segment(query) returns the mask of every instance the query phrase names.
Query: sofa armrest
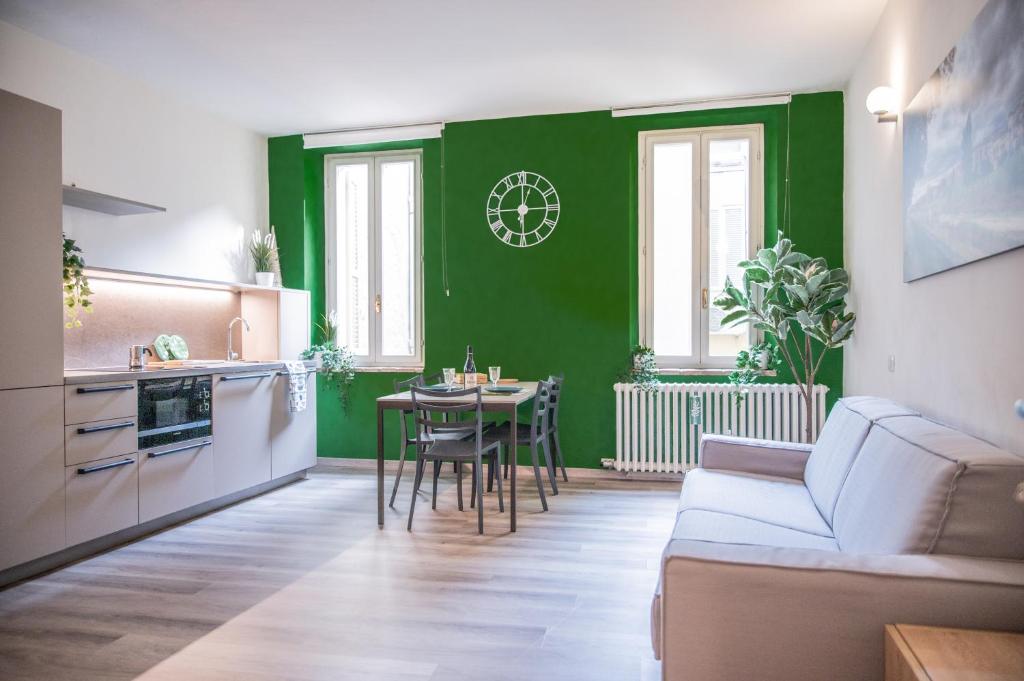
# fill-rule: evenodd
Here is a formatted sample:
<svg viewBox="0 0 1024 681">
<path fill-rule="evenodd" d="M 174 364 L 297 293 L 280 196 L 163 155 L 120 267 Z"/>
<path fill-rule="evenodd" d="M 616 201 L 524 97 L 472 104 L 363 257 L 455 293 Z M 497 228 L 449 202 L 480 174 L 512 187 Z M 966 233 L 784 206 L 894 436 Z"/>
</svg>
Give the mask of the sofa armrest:
<svg viewBox="0 0 1024 681">
<path fill-rule="evenodd" d="M 806 463 L 812 449 L 812 445 L 797 443 L 776 441 L 712 434 L 704 434 L 701 439 L 699 458 L 699 465 L 704 468 L 725 470 L 790 478 L 802 481 Z"/>
<path fill-rule="evenodd" d="M 955 556 L 915 555 L 875 556 L 826 551 L 672 540 L 663 555 L 659 602 L 655 606 L 657 644 L 666 680 L 685 679 L 719 680 L 760 679 L 855 681 L 883 678 L 884 625 L 894 622 L 1001 630 L 1024 630 L 1024 562 L 992 560 Z"/>
</svg>

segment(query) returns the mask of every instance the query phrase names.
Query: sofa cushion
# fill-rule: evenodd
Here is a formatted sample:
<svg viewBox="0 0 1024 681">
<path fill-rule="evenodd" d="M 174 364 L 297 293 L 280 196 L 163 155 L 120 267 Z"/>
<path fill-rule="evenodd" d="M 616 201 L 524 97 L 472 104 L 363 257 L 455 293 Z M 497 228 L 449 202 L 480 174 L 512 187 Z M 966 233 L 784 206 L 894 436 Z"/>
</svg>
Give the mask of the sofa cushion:
<svg viewBox="0 0 1024 681">
<path fill-rule="evenodd" d="M 1024 560 L 1024 509 L 1013 501 L 1014 488 L 1024 477 L 1024 460 L 987 443 L 919 416 L 880 419 L 873 427 L 850 472 L 835 511 L 835 533 L 842 551 L 870 553 L 940 553 Z"/>
<path fill-rule="evenodd" d="M 833 533 L 816 508 L 804 484 L 788 479 L 703 469 L 697 468 L 686 473 L 680 497 L 679 511 L 701 510 L 733 515 L 803 532 L 831 538 Z"/>
<path fill-rule="evenodd" d="M 838 545 L 834 538 L 813 534 L 736 515 L 696 509 L 690 509 L 679 512 L 672 535 L 672 539 L 680 539 L 724 543 L 838 551 Z"/>
<path fill-rule="evenodd" d="M 881 418 L 918 414 L 892 401 L 880 398 L 857 396 L 840 399 L 833 408 L 821 431 L 808 460 L 804 473 L 804 481 L 820 513 L 831 526 L 833 522 L 836 503 L 844 483 L 873 422 Z"/>
</svg>

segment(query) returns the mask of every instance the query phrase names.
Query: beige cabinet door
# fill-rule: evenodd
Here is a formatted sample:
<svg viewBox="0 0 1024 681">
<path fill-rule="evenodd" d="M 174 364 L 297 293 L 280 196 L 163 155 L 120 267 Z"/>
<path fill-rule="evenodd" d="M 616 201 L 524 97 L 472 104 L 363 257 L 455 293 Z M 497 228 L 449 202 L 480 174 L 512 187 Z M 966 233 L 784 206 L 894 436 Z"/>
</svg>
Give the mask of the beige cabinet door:
<svg viewBox="0 0 1024 681">
<path fill-rule="evenodd" d="M 199 443 L 171 444 L 140 453 L 139 482 L 139 522 L 143 523 L 204 502 L 214 498 L 214 454 L 211 440 L 206 439 Z"/>
<path fill-rule="evenodd" d="M 66 491 L 67 545 L 72 546 L 136 525 L 138 521 L 138 476 L 137 455 L 133 453 L 66 467 Z"/>
<path fill-rule="evenodd" d="M 311 327 L 310 312 L 310 292 L 303 290 L 283 289 L 279 291 L 278 314 L 278 323 L 279 345 L 277 358 L 284 360 L 294 360 L 299 358 L 300 354 L 310 346 L 310 331 Z"/>
<path fill-rule="evenodd" d="M 271 480 L 271 458 L 270 427 L 276 370 L 241 373 L 215 375 L 213 381 L 213 429 L 216 496 L 222 496 Z"/>
<path fill-rule="evenodd" d="M 40 388 L 0 391 L 0 571 L 65 548 L 65 483 L 64 462 L 63 391 L 61 387 Z"/>
<path fill-rule="evenodd" d="M 0 259 L 0 317 L 4 322 L 0 337 L 0 389 L 63 385 L 63 309 L 60 282 L 62 267 L 61 111 L 0 89 L 0 196 L 0 232 L 3 236 Z"/>
<path fill-rule="evenodd" d="M 311 371 L 307 376 L 307 407 L 303 412 L 289 413 L 288 405 L 289 378 L 287 374 L 277 376 L 274 388 L 274 402 L 271 422 L 272 446 L 272 477 L 276 478 L 313 467 L 316 463 L 317 442 L 316 393 L 316 373 Z"/>
</svg>

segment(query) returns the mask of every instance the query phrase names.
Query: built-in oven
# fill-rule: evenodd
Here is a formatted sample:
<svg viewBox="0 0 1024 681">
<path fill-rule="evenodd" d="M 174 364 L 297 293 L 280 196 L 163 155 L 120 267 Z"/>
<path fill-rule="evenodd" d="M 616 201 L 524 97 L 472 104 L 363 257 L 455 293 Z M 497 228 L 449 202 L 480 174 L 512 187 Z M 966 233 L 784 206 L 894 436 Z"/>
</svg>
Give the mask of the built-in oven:
<svg viewBox="0 0 1024 681">
<path fill-rule="evenodd" d="M 212 375 L 201 375 L 184 377 L 144 379 L 138 381 L 138 444 L 140 451 L 158 446 L 211 437 L 212 433 Z"/>
</svg>

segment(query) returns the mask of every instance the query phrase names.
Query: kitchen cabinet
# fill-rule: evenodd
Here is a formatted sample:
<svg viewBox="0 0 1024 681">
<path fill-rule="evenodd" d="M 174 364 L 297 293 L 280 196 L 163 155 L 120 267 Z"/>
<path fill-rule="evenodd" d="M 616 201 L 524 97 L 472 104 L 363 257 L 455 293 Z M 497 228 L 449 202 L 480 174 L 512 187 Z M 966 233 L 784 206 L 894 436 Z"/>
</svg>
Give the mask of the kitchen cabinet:
<svg viewBox="0 0 1024 681">
<path fill-rule="evenodd" d="M 66 491 L 67 545 L 72 546 L 136 525 L 138 521 L 138 458 L 136 454 L 117 456 L 87 463 L 68 466 L 65 473 Z"/>
<path fill-rule="evenodd" d="M 69 385 L 65 387 L 65 424 L 69 425 L 127 417 L 135 418 L 137 411 L 138 399 L 135 381 L 115 381 L 82 385 Z"/>
<path fill-rule="evenodd" d="M 263 290 L 250 288 L 242 292 L 240 304 L 241 314 L 251 325 L 251 330 L 242 332 L 241 353 L 246 360 L 295 360 L 310 344 L 310 295 L 308 291 L 289 289 L 269 289 Z"/>
<path fill-rule="evenodd" d="M 0 250 L 0 289 L 6 293 L 0 297 L 0 316 L 5 326 L 0 357 L 0 389 L 63 385 L 63 308 L 60 282 L 62 269 L 61 144 L 61 111 L 0 89 L 0 91 L 0 198 L 0 224 L 3 234 L 3 246 Z M 0 419 L 8 419 L 5 412 Z"/>
<path fill-rule="evenodd" d="M 199 443 L 171 444 L 140 453 L 139 476 L 139 522 L 143 523 L 210 500 L 215 496 L 215 483 L 214 448 L 210 439 Z"/>
<path fill-rule="evenodd" d="M 286 372 L 280 372 L 276 378 L 273 394 L 274 401 L 271 425 L 272 476 L 276 478 L 313 467 L 316 463 L 317 442 L 316 423 L 316 372 L 310 371 L 307 375 L 307 406 L 305 411 L 294 413 L 288 412 L 288 400 L 289 378 Z"/>
<path fill-rule="evenodd" d="M 0 570 L 61 550 L 65 545 L 65 497 L 63 391 L 61 387 L 37 388 L 0 391 L 0 509 Z"/>
<path fill-rule="evenodd" d="M 250 372 L 214 375 L 213 384 L 213 440 L 215 471 L 215 494 L 220 497 L 271 480 L 271 445 L 269 433 L 273 407 L 273 390 L 277 369 Z"/>
</svg>

